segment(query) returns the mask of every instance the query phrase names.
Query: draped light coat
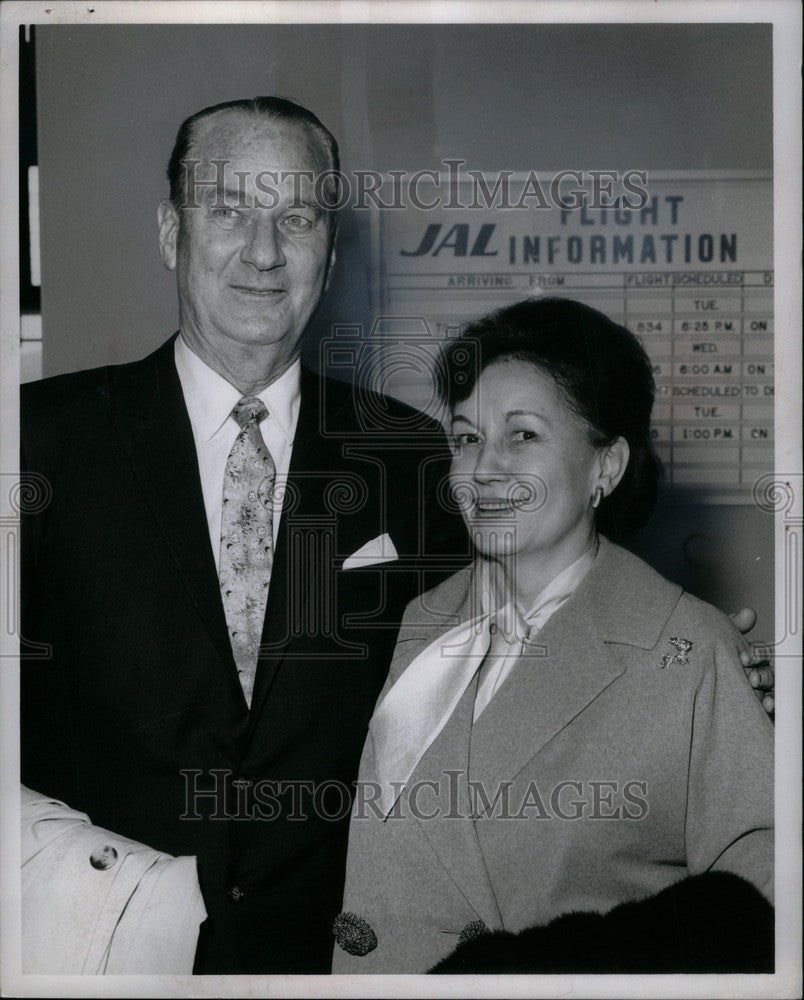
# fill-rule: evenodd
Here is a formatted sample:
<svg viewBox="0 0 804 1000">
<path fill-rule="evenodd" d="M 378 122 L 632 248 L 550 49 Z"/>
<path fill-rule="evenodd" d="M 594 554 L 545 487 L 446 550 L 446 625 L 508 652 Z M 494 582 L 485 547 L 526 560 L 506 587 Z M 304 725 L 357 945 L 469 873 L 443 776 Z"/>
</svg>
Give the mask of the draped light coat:
<svg viewBox="0 0 804 1000">
<path fill-rule="evenodd" d="M 474 681 L 418 765 L 388 818 L 372 806 L 376 773 L 371 729 L 361 760 L 359 794 L 351 821 L 344 911 L 359 918 L 363 941 L 375 937 L 376 947 L 361 956 L 335 945 L 334 973 L 425 972 L 454 949 L 467 925 L 518 931 L 571 911 L 606 911 L 626 900 L 644 898 L 689 875 L 719 869 L 741 874 L 771 899 L 773 886 L 773 727 L 745 679 L 738 652 L 745 642 L 726 616 L 666 580 L 633 555 L 604 539 L 594 565 L 573 595 L 546 624 L 473 726 Z M 472 613 L 470 567 L 413 601 L 407 608 L 384 694 L 422 650 Z"/>
</svg>

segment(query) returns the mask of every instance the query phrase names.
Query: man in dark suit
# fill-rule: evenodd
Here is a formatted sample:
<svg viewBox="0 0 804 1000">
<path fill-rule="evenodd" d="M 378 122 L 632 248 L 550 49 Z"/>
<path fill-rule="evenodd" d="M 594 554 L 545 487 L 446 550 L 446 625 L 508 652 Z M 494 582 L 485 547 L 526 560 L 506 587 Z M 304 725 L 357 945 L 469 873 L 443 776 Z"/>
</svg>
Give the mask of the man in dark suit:
<svg viewBox="0 0 804 1000">
<path fill-rule="evenodd" d="M 159 240 L 163 263 L 177 274 L 181 330 L 142 361 L 51 378 L 22 388 L 21 469 L 45 483 L 49 501 L 23 518 L 23 635 L 30 651 L 22 669 L 22 783 L 87 815 L 96 826 L 169 855 L 195 855 L 206 911 L 195 959 L 196 973 L 322 973 L 330 971 L 333 920 L 341 908 L 350 794 L 374 703 L 385 679 L 406 602 L 458 569 L 469 553 L 460 518 L 441 503 L 449 456 L 437 424 L 400 404 L 313 374 L 298 363 L 302 337 L 325 289 L 334 255 L 333 177 L 338 171 L 337 144 L 315 115 L 288 100 L 261 98 L 207 108 L 182 124 L 169 165 L 170 197 L 159 208 Z M 114 878 L 115 851 L 101 841 L 86 861 L 88 878 L 102 853 L 104 873 Z"/>
<path fill-rule="evenodd" d="M 177 276 L 181 331 L 142 361 L 51 378 L 23 388 L 21 468 L 48 479 L 51 503 L 23 521 L 23 633 L 28 641 L 49 644 L 49 658 L 24 662 L 22 674 L 22 777 L 24 784 L 88 814 L 94 824 L 173 855 L 195 855 L 208 918 L 201 929 L 195 972 L 329 972 L 333 919 L 340 909 L 351 783 L 355 778 L 368 721 L 385 677 L 405 603 L 459 565 L 466 543 L 458 519 L 436 500 L 447 467 L 447 446 L 437 424 L 396 403 L 314 375 L 298 363 L 302 337 L 325 289 L 334 254 L 335 218 L 322 204 L 320 177 L 339 168 L 336 141 L 312 113 L 287 100 L 264 98 L 208 108 L 183 123 L 170 164 L 171 198 L 158 209 L 162 260 Z"/>
</svg>

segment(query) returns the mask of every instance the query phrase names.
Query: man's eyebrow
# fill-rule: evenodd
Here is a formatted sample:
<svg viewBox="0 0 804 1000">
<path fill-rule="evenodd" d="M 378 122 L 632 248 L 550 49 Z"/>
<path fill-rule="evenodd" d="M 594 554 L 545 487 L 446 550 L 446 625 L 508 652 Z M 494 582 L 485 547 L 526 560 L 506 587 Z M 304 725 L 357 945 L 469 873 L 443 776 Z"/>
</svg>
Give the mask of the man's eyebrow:
<svg viewBox="0 0 804 1000">
<path fill-rule="evenodd" d="M 285 207 L 291 209 L 308 209 L 318 215 L 323 214 L 323 208 L 317 201 L 306 199 L 297 199 L 295 198 Z"/>
<path fill-rule="evenodd" d="M 205 203 L 224 204 L 228 207 L 233 207 L 237 206 L 244 207 L 248 206 L 248 200 L 245 192 L 240 189 L 218 184 L 213 187 L 205 184 L 200 193 L 201 198 Z M 198 183 L 196 187 L 202 187 Z"/>
<path fill-rule="evenodd" d="M 454 424 L 458 422 L 462 422 L 467 424 L 471 426 L 474 426 L 473 422 L 468 418 L 462 415 L 454 415 L 452 418 L 451 423 Z"/>
<path fill-rule="evenodd" d="M 252 201 L 243 189 L 217 184 L 213 187 L 205 186 L 201 194 L 202 199 L 206 204 L 215 205 L 221 205 L 232 208 L 238 207 L 242 208 L 265 207 L 291 209 L 306 209 L 312 211 L 318 219 L 325 214 L 322 207 L 317 201 L 305 198 L 292 198 L 285 206 L 272 204 L 267 199 L 267 192 L 256 191 L 253 200 L 257 205 L 253 206 Z"/>
</svg>

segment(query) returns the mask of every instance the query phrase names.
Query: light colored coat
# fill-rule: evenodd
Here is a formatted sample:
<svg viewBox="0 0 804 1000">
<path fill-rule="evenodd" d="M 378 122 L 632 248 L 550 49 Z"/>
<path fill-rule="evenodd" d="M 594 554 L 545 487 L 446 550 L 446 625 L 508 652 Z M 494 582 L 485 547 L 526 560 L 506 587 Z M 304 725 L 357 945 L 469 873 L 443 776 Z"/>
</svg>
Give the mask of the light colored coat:
<svg viewBox="0 0 804 1000">
<path fill-rule="evenodd" d="M 195 857 L 173 857 L 91 824 L 89 817 L 61 802 L 21 786 L 22 970 L 29 974 L 191 974 L 200 925 L 207 916 L 197 879 Z"/>
<path fill-rule="evenodd" d="M 689 875 L 719 869 L 742 875 L 771 898 L 773 881 L 773 727 L 748 684 L 737 653 L 745 642 L 726 616 L 667 581 L 627 551 L 603 539 L 595 564 L 572 596 L 535 639 L 542 655 L 522 657 L 473 727 L 474 682 L 419 764 L 389 817 L 383 821 L 370 806 L 376 777 L 371 734 L 361 760 L 359 792 L 351 824 L 344 909 L 369 925 L 377 946 L 361 957 L 335 946 L 334 973 L 425 972 L 457 946 L 462 929 L 480 920 L 490 929 L 522 930 L 572 910 L 604 912 L 626 900 L 644 898 Z M 385 692 L 428 644 L 470 615 L 468 568 L 408 605 Z"/>
</svg>

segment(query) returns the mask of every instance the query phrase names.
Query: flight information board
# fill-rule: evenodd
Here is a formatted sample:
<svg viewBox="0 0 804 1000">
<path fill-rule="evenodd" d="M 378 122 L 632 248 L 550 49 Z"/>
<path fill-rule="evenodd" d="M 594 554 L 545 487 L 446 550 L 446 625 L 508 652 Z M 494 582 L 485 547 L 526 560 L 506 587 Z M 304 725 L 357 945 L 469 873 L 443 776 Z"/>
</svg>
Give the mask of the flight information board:
<svg viewBox="0 0 804 1000">
<path fill-rule="evenodd" d="M 381 388 L 423 409 L 436 410 L 431 385 L 422 365 L 399 365 L 398 334 L 408 338 L 418 329 L 417 351 L 435 354 L 440 344 L 475 317 L 527 296 L 549 294 L 582 300 L 630 327 L 642 340 L 652 360 L 657 387 L 653 434 L 669 483 L 696 488 L 696 493 L 713 501 L 734 502 L 749 500 L 754 482 L 773 468 L 774 402 L 772 181 L 769 175 L 741 172 L 726 174 L 702 173 L 647 175 L 648 200 L 642 208 L 512 209 L 527 178 L 513 175 L 505 192 L 509 206 L 485 205 L 495 180 L 489 176 L 479 199 L 476 180 L 447 206 L 376 212 L 373 229 L 381 328 L 377 340 L 387 359 Z M 436 199 L 421 186 L 420 201 L 431 205 Z M 433 180 L 433 194 L 445 188 Z"/>
</svg>

